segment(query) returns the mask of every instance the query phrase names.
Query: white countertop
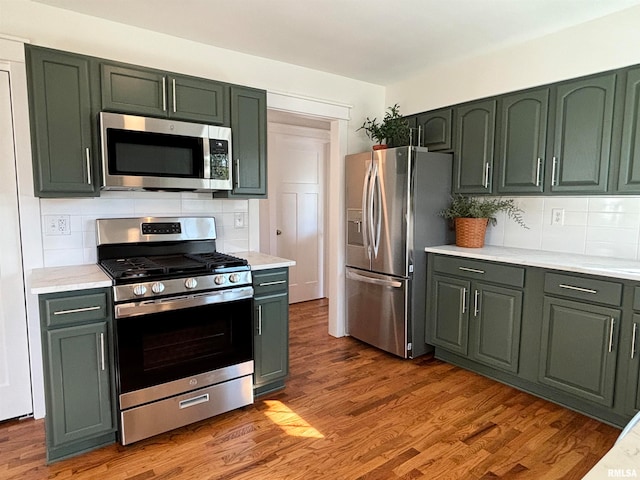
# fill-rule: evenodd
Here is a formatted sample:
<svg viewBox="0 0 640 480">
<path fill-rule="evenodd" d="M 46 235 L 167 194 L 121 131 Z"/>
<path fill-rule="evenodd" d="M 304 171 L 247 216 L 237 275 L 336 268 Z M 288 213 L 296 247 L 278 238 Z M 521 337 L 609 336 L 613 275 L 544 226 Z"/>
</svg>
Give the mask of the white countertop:
<svg viewBox="0 0 640 480">
<path fill-rule="evenodd" d="M 273 268 L 288 267 L 293 266 L 297 263 L 295 261 L 258 252 L 252 251 L 247 251 L 243 252 L 234 252 L 232 255 L 245 259 L 249 262 L 252 270 L 261 270 Z"/>
<path fill-rule="evenodd" d="M 87 265 L 52 267 L 34 269 L 31 274 L 30 289 L 32 294 L 41 294 L 97 288 L 108 287 L 112 286 L 112 281 L 97 264 L 88 264 Z"/>
<path fill-rule="evenodd" d="M 640 262 L 635 260 L 593 256 L 536 250 L 493 246 L 487 246 L 480 248 L 465 248 L 452 245 L 443 245 L 425 248 L 426 252 L 450 255 L 461 257 L 551 269 L 609 277 L 636 281 L 640 281 Z"/>
<path fill-rule="evenodd" d="M 31 274 L 30 291 L 34 294 L 41 294 L 106 287 L 112 286 L 112 281 L 97 264 L 88 264 L 87 265 L 52 267 L 34 269 Z M 257 252 L 250 251 L 233 253 L 233 255 L 248 260 L 252 270 L 259 270 L 283 267 L 289 267 L 295 265 L 295 261 Z"/>
</svg>

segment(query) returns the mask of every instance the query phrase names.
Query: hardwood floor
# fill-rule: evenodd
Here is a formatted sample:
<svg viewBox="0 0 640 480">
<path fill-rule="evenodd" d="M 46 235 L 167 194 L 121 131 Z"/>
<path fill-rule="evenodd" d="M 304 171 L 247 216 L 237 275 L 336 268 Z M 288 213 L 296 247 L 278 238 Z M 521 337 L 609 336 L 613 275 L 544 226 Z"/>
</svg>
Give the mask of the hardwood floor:
<svg viewBox="0 0 640 480">
<path fill-rule="evenodd" d="M 614 443 L 619 430 L 527 394 L 434 359 L 402 360 L 348 338 L 335 339 L 326 333 L 327 301 L 321 300 L 291 306 L 291 375 L 285 390 L 256 400 L 254 405 L 127 446 L 113 445 L 64 461 L 45 466 L 44 425 L 42 420 L 0 422 L 0 479 L 119 479 L 123 480 L 172 479 L 262 480 L 269 479 L 387 479 L 580 479 Z"/>
</svg>

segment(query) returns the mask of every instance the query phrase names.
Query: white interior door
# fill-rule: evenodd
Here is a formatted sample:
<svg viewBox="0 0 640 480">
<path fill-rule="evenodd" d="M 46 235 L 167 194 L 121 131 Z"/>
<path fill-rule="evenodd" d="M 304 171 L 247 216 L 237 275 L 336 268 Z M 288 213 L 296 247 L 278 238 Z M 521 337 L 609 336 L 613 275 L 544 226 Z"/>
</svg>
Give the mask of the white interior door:
<svg viewBox="0 0 640 480">
<path fill-rule="evenodd" d="M 324 191 L 325 165 L 328 157 L 329 139 L 327 131 L 282 125 L 272 126 L 270 128 L 269 144 L 270 174 L 270 196 L 276 200 L 270 202 L 270 241 L 272 255 L 295 260 L 297 264 L 290 268 L 290 304 L 324 297 Z"/>
<path fill-rule="evenodd" d="M 0 70 L 0 180 L 0 224 L 0 293 L 0 421 L 32 413 L 31 385 L 27 337 L 27 325 L 25 307 L 25 299 L 20 242 L 13 128 L 9 76 L 8 72 Z"/>
</svg>

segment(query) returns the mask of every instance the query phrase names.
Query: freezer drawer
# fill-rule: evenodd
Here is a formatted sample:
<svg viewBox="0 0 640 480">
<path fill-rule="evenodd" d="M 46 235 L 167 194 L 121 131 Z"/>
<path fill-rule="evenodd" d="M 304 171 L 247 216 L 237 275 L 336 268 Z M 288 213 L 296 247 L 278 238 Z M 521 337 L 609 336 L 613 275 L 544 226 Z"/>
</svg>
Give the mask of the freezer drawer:
<svg viewBox="0 0 640 480">
<path fill-rule="evenodd" d="M 408 279 L 388 276 L 357 269 L 347 268 L 346 273 L 347 315 L 347 333 L 356 338 L 381 349 L 404 358 L 408 357 L 408 327 L 407 323 L 408 287 Z"/>
</svg>

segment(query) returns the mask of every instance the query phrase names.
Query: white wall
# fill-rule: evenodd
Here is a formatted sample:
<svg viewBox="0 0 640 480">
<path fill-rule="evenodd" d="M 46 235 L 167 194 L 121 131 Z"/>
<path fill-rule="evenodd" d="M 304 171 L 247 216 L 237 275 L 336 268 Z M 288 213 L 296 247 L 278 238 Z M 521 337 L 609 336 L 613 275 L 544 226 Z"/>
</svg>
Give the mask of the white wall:
<svg viewBox="0 0 640 480">
<path fill-rule="evenodd" d="M 640 10 L 639 6 L 512 47 L 459 62 L 425 68 L 423 72 L 387 87 L 385 104 L 399 103 L 404 114 L 410 114 L 472 100 L 640 63 Z"/>
</svg>

